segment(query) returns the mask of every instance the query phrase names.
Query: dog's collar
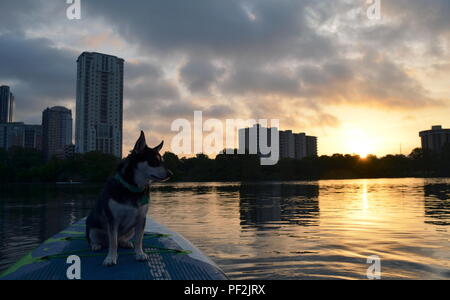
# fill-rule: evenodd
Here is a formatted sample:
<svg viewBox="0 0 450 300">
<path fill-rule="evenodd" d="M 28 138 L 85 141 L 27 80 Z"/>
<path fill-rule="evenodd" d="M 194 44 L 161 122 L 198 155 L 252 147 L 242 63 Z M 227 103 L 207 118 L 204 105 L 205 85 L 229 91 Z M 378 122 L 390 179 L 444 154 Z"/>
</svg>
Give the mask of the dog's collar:
<svg viewBox="0 0 450 300">
<path fill-rule="evenodd" d="M 131 192 L 136 193 L 140 193 L 144 192 L 145 188 L 146 187 L 142 188 L 142 189 L 136 186 L 134 186 L 125 181 L 123 177 L 118 173 L 116 173 L 114 177 L 117 181 L 118 181 L 127 189 Z M 139 201 L 139 202 L 141 205 L 145 205 L 149 203 L 149 195 L 148 193 L 144 193 L 144 194 Z"/>
</svg>

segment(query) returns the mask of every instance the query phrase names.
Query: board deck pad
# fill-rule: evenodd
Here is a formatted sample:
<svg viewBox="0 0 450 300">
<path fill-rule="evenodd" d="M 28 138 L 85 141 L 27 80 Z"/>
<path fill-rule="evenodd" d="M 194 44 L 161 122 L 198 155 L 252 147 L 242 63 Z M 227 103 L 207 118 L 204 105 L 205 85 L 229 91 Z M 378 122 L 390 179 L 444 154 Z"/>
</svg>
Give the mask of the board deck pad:
<svg viewBox="0 0 450 300">
<path fill-rule="evenodd" d="M 81 220 L 46 241 L 7 270 L 0 276 L 0 280 L 67 280 L 67 269 L 72 265 L 66 261 L 69 256 L 76 255 L 80 258 L 81 263 L 80 272 L 82 280 L 226 280 L 226 276 L 214 263 L 180 235 L 147 218 L 147 225 L 143 243 L 143 247 L 150 259 L 145 262 L 135 261 L 134 249 L 119 249 L 117 265 L 106 267 L 102 265 L 107 253 L 107 249 L 97 252 L 92 252 L 85 238 L 85 219 Z"/>
</svg>

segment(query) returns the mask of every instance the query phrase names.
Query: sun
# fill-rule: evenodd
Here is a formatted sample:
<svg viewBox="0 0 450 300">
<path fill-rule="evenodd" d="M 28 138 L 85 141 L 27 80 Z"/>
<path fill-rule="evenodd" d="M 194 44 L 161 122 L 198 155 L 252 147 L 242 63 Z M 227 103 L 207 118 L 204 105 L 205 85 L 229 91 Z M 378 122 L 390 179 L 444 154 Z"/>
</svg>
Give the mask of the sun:
<svg viewBox="0 0 450 300">
<path fill-rule="evenodd" d="M 353 153 L 358 155 L 362 158 L 368 158 L 366 157 L 370 154 L 370 150 L 368 150 L 368 148 L 364 146 L 360 146 L 360 147 L 355 149 L 355 151 L 353 151 Z"/>
<path fill-rule="evenodd" d="M 373 139 L 370 139 L 368 135 L 367 135 L 362 131 L 358 129 L 353 129 L 347 132 L 347 139 L 346 144 L 348 153 L 359 155 L 362 158 L 366 158 L 369 154 L 373 154 L 375 149 L 374 148 Z"/>
</svg>

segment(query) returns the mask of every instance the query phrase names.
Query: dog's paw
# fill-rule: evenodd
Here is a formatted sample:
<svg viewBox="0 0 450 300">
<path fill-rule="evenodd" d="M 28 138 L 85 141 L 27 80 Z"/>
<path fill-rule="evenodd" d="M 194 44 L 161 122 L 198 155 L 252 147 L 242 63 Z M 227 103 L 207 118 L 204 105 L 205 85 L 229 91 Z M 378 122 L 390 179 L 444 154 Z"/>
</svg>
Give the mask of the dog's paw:
<svg viewBox="0 0 450 300">
<path fill-rule="evenodd" d="M 133 249 L 134 247 L 133 243 L 130 241 L 120 241 L 119 243 L 119 247 L 125 249 Z"/>
<path fill-rule="evenodd" d="M 137 253 L 135 257 L 137 261 L 147 261 L 149 259 L 148 255 L 142 252 L 143 253 Z"/>
<path fill-rule="evenodd" d="M 108 266 L 106 267 L 112 266 L 117 264 L 117 257 L 115 257 L 107 256 L 104 261 L 103 264 L 103 266 Z"/>
<path fill-rule="evenodd" d="M 95 252 L 100 251 L 102 248 L 103 247 L 99 244 L 92 244 L 91 247 L 92 251 Z"/>
</svg>

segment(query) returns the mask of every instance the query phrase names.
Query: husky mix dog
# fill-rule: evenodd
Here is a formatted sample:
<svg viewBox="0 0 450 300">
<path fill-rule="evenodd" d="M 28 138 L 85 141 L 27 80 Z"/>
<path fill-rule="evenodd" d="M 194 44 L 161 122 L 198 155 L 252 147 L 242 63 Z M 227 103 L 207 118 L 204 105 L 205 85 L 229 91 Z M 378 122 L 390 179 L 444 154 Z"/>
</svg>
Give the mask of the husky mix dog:
<svg viewBox="0 0 450 300">
<path fill-rule="evenodd" d="M 149 187 L 152 182 L 160 182 L 168 180 L 172 174 L 164 165 L 163 158 L 159 153 L 163 146 L 163 142 L 155 148 L 149 148 L 146 143 L 143 131 L 129 156 L 123 160 L 118 167 L 116 174 L 108 180 L 94 208 L 86 220 L 86 237 L 93 251 L 98 251 L 108 246 L 108 254 L 103 263 L 104 266 L 111 266 L 117 264 L 117 251 L 118 247 L 130 249 L 134 247 L 137 261 L 144 261 L 148 259 L 142 247 L 149 197 Z M 134 244 L 131 242 L 134 237 Z"/>
</svg>

